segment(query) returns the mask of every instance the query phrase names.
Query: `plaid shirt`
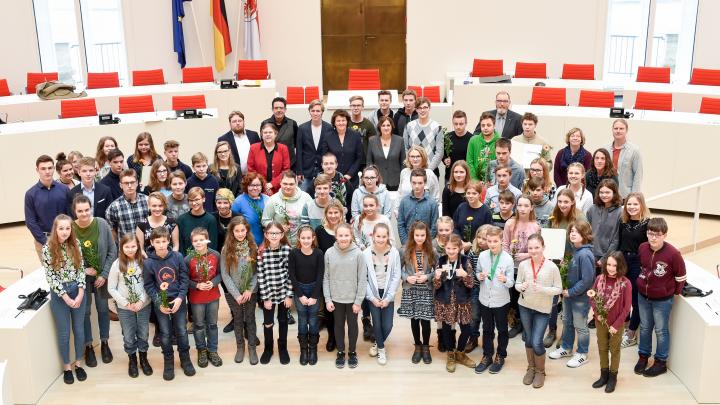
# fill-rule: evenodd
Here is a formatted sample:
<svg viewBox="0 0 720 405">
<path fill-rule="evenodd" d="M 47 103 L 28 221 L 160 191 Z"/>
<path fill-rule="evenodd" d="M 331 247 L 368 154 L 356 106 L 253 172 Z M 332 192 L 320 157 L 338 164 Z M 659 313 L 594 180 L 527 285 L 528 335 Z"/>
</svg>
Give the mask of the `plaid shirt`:
<svg viewBox="0 0 720 405">
<path fill-rule="evenodd" d="M 146 221 L 149 214 L 148 203 L 148 198 L 143 194 L 138 193 L 136 197 L 136 203 L 129 202 L 123 195 L 111 203 L 106 212 L 106 218 L 112 229 L 117 231 L 118 240 L 126 234 L 134 234 L 137 224 Z"/>
<path fill-rule="evenodd" d="M 286 298 L 293 297 L 292 284 L 289 276 L 288 267 L 288 260 L 291 249 L 286 245 L 281 245 L 278 249 L 274 250 L 267 248 L 258 256 L 257 279 L 260 295 L 262 301 L 270 300 L 274 304 L 279 304 Z"/>
</svg>

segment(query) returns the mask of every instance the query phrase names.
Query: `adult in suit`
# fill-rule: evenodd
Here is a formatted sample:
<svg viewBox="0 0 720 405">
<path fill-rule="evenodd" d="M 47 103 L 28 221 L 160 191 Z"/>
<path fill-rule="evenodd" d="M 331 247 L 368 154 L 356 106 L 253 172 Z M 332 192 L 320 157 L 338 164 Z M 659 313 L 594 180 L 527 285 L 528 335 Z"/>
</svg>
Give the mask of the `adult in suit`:
<svg viewBox="0 0 720 405">
<path fill-rule="evenodd" d="M 365 162 L 369 165 L 376 165 L 379 169 L 384 183 L 389 191 L 397 191 L 400 181 L 400 173 L 404 167 L 405 155 L 404 141 L 401 136 L 393 134 L 394 128 L 394 122 L 392 118 L 388 116 L 381 116 L 378 120 L 378 131 L 381 136 L 376 136 L 369 139 L 367 157 Z"/>
<path fill-rule="evenodd" d="M 510 139 L 523 133 L 522 122 L 522 115 L 510 110 L 511 103 L 509 93 L 506 91 L 501 91 L 496 94 L 495 104 L 497 109 L 486 111 L 495 117 L 495 130 L 503 138 Z M 474 133 L 479 133 L 481 129 L 479 122 L 475 129 Z"/>
<path fill-rule="evenodd" d="M 322 115 L 325 109 L 324 106 L 320 100 L 313 100 L 309 105 L 308 109 L 311 119 L 298 127 L 297 148 L 297 160 L 295 170 L 298 176 L 298 182 L 302 190 L 309 193 L 313 188 L 313 182 L 318 173 L 321 162 L 321 156 L 319 153 L 319 147 L 323 140 L 333 132 L 333 128 L 329 123 L 322 120 Z"/>
<path fill-rule="evenodd" d="M 334 130 L 321 141 L 319 149 L 320 157 L 329 151 L 336 156 L 338 164 L 337 170 L 347 179 L 352 188 L 347 187 L 347 195 L 352 195 L 352 191 L 357 188 L 359 180 L 358 173 L 364 161 L 361 135 L 347 127 L 350 121 L 350 115 L 344 110 L 337 110 L 332 114 L 331 123 Z"/>
<path fill-rule="evenodd" d="M 82 194 L 88 197 L 91 201 L 92 216 L 105 219 L 105 213 L 108 207 L 113 201 L 111 189 L 105 185 L 95 181 L 96 171 L 94 158 L 86 157 L 81 159 L 79 163 L 80 167 L 80 171 L 81 183 L 72 188 L 68 194 L 68 207 L 72 207 L 72 202 L 76 195 Z"/>
<path fill-rule="evenodd" d="M 243 174 L 247 173 L 247 163 L 250 146 L 261 141 L 257 132 L 245 129 L 244 114 L 239 111 L 232 111 L 228 117 L 230 125 L 230 130 L 218 138 L 218 142 L 225 141 L 229 143 L 235 162 L 241 166 L 241 170 Z"/>
</svg>

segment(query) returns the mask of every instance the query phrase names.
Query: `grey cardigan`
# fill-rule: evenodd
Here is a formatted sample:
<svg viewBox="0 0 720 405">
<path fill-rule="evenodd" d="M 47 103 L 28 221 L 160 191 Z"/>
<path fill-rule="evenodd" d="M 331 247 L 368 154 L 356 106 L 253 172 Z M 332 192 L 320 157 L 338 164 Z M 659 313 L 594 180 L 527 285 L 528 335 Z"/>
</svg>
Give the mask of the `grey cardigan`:
<svg viewBox="0 0 720 405">
<path fill-rule="evenodd" d="M 641 191 L 643 172 L 642 158 L 638 147 L 632 143 L 626 142 L 621 148 L 618 160 L 618 167 L 616 168 L 618 172 L 618 187 L 621 197 L 626 198 L 629 193 Z M 613 152 L 613 144 L 612 142 L 604 147 L 612 156 Z"/>
<path fill-rule="evenodd" d="M 94 221 L 98 221 L 99 230 L 98 243 L 98 249 L 97 256 L 103 269 L 96 269 L 99 277 L 103 277 L 106 281 L 109 277 L 110 270 L 114 262 L 117 258 L 117 245 L 113 238 L 111 229 L 108 223 L 105 219 L 98 217 L 94 217 Z M 107 282 L 97 290 L 103 299 L 107 299 L 112 298 L 108 291 Z M 89 285 L 87 290 L 90 290 Z"/>
<path fill-rule="evenodd" d="M 399 251 L 394 247 L 390 246 L 389 259 L 387 266 L 387 274 L 385 285 L 381 287 L 384 290 L 382 298 L 379 294 L 379 289 L 372 256 L 372 246 L 367 248 L 362 252 L 367 266 L 367 281 L 366 297 L 368 300 L 377 299 L 393 302 L 398 287 L 400 283 L 401 275 L 401 261 Z"/>
<path fill-rule="evenodd" d="M 240 285 L 246 271 L 252 271 L 252 274 L 250 284 L 250 291 L 254 294 L 257 290 L 257 280 L 256 261 L 251 261 L 249 267 L 243 270 L 243 265 L 247 262 L 241 259 L 238 262 L 237 268 L 230 272 L 226 263 L 224 248 L 223 251 L 220 255 L 220 267 L 222 279 L 226 288 L 226 293 L 230 294 L 233 298 L 237 299 L 245 291 L 240 291 Z"/>
<path fill-rule="evenodd" d="M 588 222 L 592 225 L 593 240 L 592 245 L 592 250 L 593 254 L 596 258 L 605 257 L 618 248 L 619 243 L 620 221 L 622 210 L 621 206 L 615 206 L 608 208 L 593 204 L 589 209 L 586 214 Z"/>
<path fill-rule="evenodd" d="M 407 282 L 407 278 L 412 275 L 415 275 L 414 263 L 403 263 L 403 268 L 401 276 L 403 283 L 403 289 L 410 288 L 414 286 L 414 285 Z M 434 271 L 433 266 L 437 263 L 429 263 L 427 256 L 424 256 L 423 271 L 421 274 L 425 275 L 429 278 L 426 283 L 431 290 L 433 287 L 432 280 Z M 401 251 L 401 257 L 405 258 L 404 257 L 404 248 L 402 253 Z"/>
<path fill-rule="evenodd" d="M 405 154 L 404 142 L 402 137 L 397 135 L 392 135 L 388 156 L 385 158 L 379 134 L 378 136 L 369 137 L 366 161 L 367 166 L 373 164 L 378 166 L 380 173 L 383 178 L 383 183 L 389 187 L 396 189 L 400 183 L 400 171 L 404 168 Z"/>
<path fill-rule="evenodd" d="M 360 305 L 365 297 L 367 289 L 367 268 L 364 257 L 359 247 L 353 244 L 346 250 L 340 250 L 336 241 L 334 246 L 328 249 L 325 254 L 325 270 L 323 282 L 323 291 L 326 302 L 335 302 L 345 304 L 351 304 Z"/>
</svg>

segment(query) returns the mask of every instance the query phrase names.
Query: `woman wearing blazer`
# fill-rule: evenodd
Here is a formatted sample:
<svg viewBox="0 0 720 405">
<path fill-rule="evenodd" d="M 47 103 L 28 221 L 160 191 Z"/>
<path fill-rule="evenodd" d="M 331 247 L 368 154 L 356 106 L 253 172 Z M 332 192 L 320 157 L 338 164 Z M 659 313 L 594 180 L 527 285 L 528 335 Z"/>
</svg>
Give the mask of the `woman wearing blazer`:
<svg viewBox="0 0 720 405">
<path fill-rule="evenodd" d="M 378 133 L 381 135 L 369 138 L 366 164 L 370 165 L 375 164 L 378 168 L 386 186 L 389 191 L 397 191 L 400 181 L 400 172 L 402 171 L 405 158 L 405 151 L 402 137 L 397 135 L 393 135 L 394 125 L 392 118 L 386 117 L 381 117 L 378 121 Z"/>
<path fill-rule="evenodd" d="M 319 172 L 318 169 L 321 164 L 321 156 L 318 151 L 323 139 L 330 135 L 333 131 L 332 127 L 329 123 L 322 120 L 322 115 L 325 109 L 324 106 L 320 100 L 313 100 L 308 107 L 311 119 L 298 127 L 297 148 L 296 155 L 297 159 L 296 168 L 296 174 L 302 178 L 299 182 L 301 189 L 306 192 L 310 192 L 313 188 L 313 181 Z"/>
<path fill-rule="evenodd" d="M 290 159 L 287 147 L 283 144 L 276 143 L 277 133 L 277 129 L 273 123 L 264 123 L 261 128 L 262 143 L 251 144 L 250 151 L 248 155 L 248 171 L 257 173 L 267 178 L 266 187 L 264 191 L 266 195 L 274 195 L 280 188 L 280 182 L 282 173 L 290 169 Z"/>
</svg>

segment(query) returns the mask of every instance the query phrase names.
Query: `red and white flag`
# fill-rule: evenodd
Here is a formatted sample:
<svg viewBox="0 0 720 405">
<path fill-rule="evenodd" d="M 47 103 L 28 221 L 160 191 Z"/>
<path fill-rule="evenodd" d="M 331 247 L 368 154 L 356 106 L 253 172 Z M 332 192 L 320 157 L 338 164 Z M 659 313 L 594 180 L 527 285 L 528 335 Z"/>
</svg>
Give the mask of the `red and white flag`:
<svg viewBox="0 0 720 405">
<path fill-rule="evenodd" d="M 244 46 L 245 59 L 253 60 L 262 59 L 260 46 L 259 23 L 257 4 L 257 0 L 246 0 L 244 3 L 244 37 L 245 41 Z"/>
</svg>

